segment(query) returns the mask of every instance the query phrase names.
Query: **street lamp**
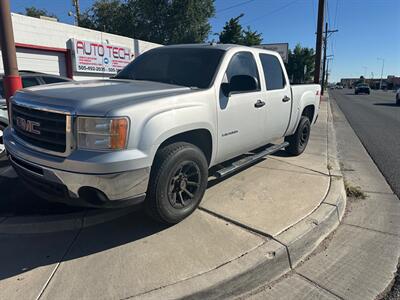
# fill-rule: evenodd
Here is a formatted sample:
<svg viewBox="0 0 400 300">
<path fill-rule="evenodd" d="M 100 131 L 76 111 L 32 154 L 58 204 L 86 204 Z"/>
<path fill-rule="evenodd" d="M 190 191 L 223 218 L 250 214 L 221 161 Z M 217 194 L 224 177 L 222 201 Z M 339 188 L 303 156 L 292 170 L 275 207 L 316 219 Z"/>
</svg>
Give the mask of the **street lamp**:
<svg viewBox="0 0 400 300">
<path fill-rule="evenodd" d="M 378 62 L 380 60 L 382 60 L 382 67 L 381 71 L 380 86 L 379 88 L 381 91 L 382 87 L 382 80 L 383 76 L 384 64 L 384 58 L 377 58 Z"/>
</svg>

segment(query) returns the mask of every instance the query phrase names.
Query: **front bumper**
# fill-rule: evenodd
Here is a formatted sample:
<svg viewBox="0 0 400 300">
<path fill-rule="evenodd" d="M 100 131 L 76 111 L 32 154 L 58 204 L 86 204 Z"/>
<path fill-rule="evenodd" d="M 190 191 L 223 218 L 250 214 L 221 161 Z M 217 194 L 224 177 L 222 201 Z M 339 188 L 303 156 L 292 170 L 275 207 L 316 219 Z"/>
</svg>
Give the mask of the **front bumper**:
<svg viewBox="0 0 400 300">
<path fill-rule="evenodd" d="M 9 155 L 9 160 L 19 176 L 28 188 L 40 196 L 50 201 L 61 202 L 72 205 L 98 207 L 115 207 L 131 205 L 140 203 L 145 199 L 149 175 L 149 170 L 145 168 L 137 170 L 119 173 L 105 174 L 88 174 L 74 173 L 51 169 L 28 162 L 16 157 Z"/>
<path fill-rule="evenodd" d="M 103 173 L 96 173 L 91 170 L 82 173 L 82 168 L 75 172 L 70 170 L 62 170 L 32 161 L 28 158 L 34 157 L 32 150 L 28 149 L 14 140 L 10 130 L 5 130 L 5 145 L 10 162 L 20 177 L 28 187 L 40 196 L 50 201 L 63 202 L 71 205 L 101 207 L 107 207 L 124 206 L 141 202 L 145 199 L 150 173 L 150 167 L 142 167 L 131 170 L 125 170 L 117 172 Z M 97 167 L 102 167 L 100 162 Z M 82 160 L 82 165 L 86 162 Z"/>
</svg>

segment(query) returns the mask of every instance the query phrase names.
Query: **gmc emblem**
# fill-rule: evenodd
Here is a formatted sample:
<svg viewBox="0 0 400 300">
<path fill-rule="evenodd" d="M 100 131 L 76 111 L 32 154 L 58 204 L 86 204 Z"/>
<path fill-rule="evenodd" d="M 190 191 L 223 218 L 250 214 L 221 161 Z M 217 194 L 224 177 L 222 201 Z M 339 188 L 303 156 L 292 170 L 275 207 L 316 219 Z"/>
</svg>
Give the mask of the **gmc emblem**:
<svg viewBox="0 0 400 300">
<path fill-rule="evenodd" d="M 38 130 L 37 131 L 37 127 L 40 127 L 40 123 L 22 118 L 21 117 L 17 117 L 16 120 L 17 126 L 21 129 L 27 132 L 39 135 L 42 133 Z"/>
</svg>

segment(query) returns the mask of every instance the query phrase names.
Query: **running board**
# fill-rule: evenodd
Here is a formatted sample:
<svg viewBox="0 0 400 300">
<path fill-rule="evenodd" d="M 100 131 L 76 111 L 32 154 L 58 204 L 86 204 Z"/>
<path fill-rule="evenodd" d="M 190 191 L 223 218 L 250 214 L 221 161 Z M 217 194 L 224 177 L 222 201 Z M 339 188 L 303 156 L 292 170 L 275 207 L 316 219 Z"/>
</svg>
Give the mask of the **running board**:
<svg viewBox="0 0 400 300">
<path fill-rule="evenodd" d="M 229 166 L 221 169 L 216 172 L 215 175 L 218 178 L 220 178 L 228 175 L 234 172 L 251 164 L 267 155 L 272 154 L 289 145 L 288 141 L 283 143 L 271 146 L 264 150 L 251 156 L 249 156 L 234 162 Z"/>
</svg>

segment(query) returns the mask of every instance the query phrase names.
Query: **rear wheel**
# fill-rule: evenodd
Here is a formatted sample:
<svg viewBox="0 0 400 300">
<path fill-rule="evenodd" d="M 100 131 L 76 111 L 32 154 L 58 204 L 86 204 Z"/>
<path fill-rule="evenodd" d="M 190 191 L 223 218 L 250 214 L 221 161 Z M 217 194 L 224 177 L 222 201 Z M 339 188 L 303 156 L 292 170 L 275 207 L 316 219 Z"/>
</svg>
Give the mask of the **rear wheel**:
<svg viewBox="0 0 400 300">
<path fill-rule="evenodd" d="M 400 105 L 400 97 L 398 97 L 400 96 L 396 97 L 396 105 Z"/>
<path fill-rule="evenodd" d="M 285 137 L 285 141 L 289 142 L 289 146 L 284 149 L 290 154 L 295 156 L 299 155 L 304 152 L 305 149 L 308 143 L 309 138 L 310 136 L 311 124 L 309 118 L 305 116 L 302 116 L 299 123 L 298 127 L 295 133 L 293 135 Z"/>
<path fill-rule="evenodd" d="M 159 150 L 157 154 L 152 168 L 146 203 L 146 210 L 149 215 L 158 221 L 169 224 L 175 224 L 187 217 L 197 208 L 203 196 L 207 186 L 208 178 L 208 166 L 207 161 L 202 151 L 197 147 L 191 144 L 182 142 L 178 142 L 167 146 Z"/>
<path fill-rule="evenodd" d="M 4 157 L 6 153 L 3 141 L 3 134 L 5 127 L 3 124 L 0 124 L 0 158 Z"/>
</svg>

